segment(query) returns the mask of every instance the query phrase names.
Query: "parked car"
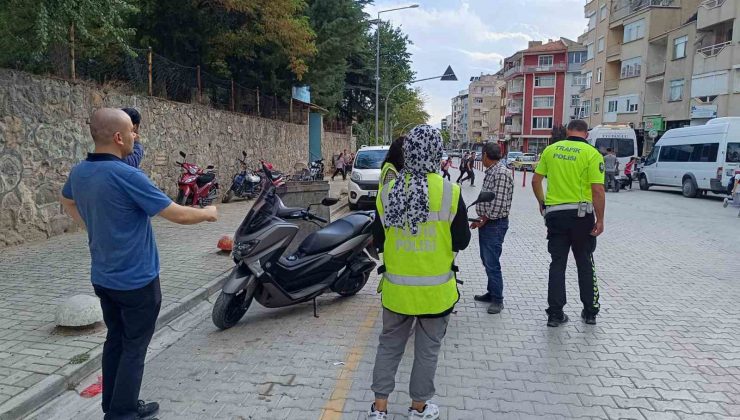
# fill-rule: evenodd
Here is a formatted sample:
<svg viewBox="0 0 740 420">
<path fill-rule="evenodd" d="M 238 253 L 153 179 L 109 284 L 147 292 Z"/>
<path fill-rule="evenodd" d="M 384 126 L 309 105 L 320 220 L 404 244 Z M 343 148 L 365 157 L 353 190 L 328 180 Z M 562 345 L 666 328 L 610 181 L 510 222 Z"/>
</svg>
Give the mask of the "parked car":
<svg viewBox="0 0 740 420">
<path fill-rule="evenodd" d="M 516 158 L 512 164 L 514 169 L 522 171 L 534 171 L 538 163 L 537 156 L 531 153 L 525 153 Z"/>
<path fill-rule="evenodd" d="M 462 153 L 461 149 L 454 149 L 449 151 L 449 156 L 452 157 L 460 157 Z"/>
<path fill-rule="evenodd" d="M 524 153 L 522 152 L 514 151 L 507 153 L 507 154 L 504 159 L 505 164 L 509 169 L 513 168 L 513 163 L 516 158 L 523 155 Z"/>
<path fill-rule="evenodd" d="M 389 146 L 371 146 L 362 148 L 358 151 L 355 157 L 349 182 L 349 207 L 351 211 L 358 210 L 360 206 L 374 207 L 378 191 L 378 187 L 382 164 L 389 150 Z"/>
</svg>

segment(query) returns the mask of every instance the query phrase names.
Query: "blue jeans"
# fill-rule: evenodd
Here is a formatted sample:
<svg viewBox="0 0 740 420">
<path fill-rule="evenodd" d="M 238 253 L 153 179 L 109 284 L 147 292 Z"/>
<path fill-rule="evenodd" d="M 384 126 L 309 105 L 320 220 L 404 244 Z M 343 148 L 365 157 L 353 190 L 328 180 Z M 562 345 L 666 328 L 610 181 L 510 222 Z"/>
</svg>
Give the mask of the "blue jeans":
<svg viewBox="0 0 740 420">
<path fill-rule="evenodd" d="M 481 259 L 486 271 L 488 279 L 487 290 L 491 297 L 493 302 L 503 303 L 503 280 L 500 261 L 504 239 L 509 226 L 508 218 L 493 220 L 489 220 L 483 227 L 479 228 L 479 242 Z"/>
</svg>

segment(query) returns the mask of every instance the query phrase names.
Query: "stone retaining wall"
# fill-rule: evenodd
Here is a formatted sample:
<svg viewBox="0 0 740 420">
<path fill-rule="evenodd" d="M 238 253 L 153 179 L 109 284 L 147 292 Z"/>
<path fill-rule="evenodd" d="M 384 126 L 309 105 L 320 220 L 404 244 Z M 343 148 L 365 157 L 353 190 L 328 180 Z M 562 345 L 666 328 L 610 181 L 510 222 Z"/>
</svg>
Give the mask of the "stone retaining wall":
<svg viewBox="0 0 740 420">
<path fill-rule="evenodd" d="M 21 72 L 0 69 L 0 247 L 20 244 L 26 241 L 40 240 L 74 229 L 69 218 L 62 213 L 58 198 L 60 190 L 72 166 L 84 158 L 93 148 L 87 121 L 93 109 L 105 106 L 119 107 L 134 106 L 142 113 L 143 121 L 140 133 L 145 152 L 142 168 L 158 186 L 171 196 L 175 195 L 177 178 L 181 170 L 174 164 L 180 150 L 188 153 L 188 159 L 204 167 L 211 163 L 217 168 L 222 188 L 228 188 L 231 177 L 237 169 L 236 159 L 246 150 L 251 167 L 261 158 L 271 162 L 284 171 L 290 172 L 296 162 L 306 162 L 308 155 L 308 126 L 288 123 L 217 110 L 205 106 L 177 103 L 157 98 L 128 95 L 89 84 L 44 78 Z M 328 163 L 334 150 L 349 149 L 352 143 L 349 135 L 322 133 L 322 151 Z"/>
</svg>

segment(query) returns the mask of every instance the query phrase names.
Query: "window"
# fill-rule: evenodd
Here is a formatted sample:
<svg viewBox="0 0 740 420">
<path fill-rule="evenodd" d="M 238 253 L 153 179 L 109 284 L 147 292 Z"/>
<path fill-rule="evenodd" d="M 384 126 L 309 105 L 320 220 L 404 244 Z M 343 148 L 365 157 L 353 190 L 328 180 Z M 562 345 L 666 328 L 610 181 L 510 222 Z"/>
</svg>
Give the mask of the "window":
<svg viewBox="0 0 740 420">
<path fill-rule="evenodd" d="M 586 81 L 585 86 L 587 89 L 591 87 L 592 77 L 592 72 L 590 71 L 585 74 L 586 78 Z"/>
<path fill-rule="evenodd" d="M 533 117 L 532 122 L 532 128 L 535 129 L 551 129 L 553 124 L 553 117 Z"/>
<path fill-rule="evenodd" d="M 606 5 L 602 5 L 600 9 L 600 20 L 602 21 L 606 19 L 607 15 L 607 7 Z"/>
<path fill-rule="evenodd" d="M 717 72 L 706 74 L 694 75 L 692 79 L 691 92 L 692 97 L 712 96 L 726 94 L 728 93 L 729 79 L 729 73 L 726 71 L 722 72 Z"/>
<path fill-rule="evenodd" d="M 644 37 L 645 25 L 644 19 L 640 19 L 640 20 L 630 23 L 624 26 L 624 30 L 623 43 L 627 43 Z"/>
<path fill-rule="evenodd" d="M 670 81 L 669 101 L 679 101 L 683 99 L 683 94 L 684 80 L 683 79 L 679 80 L 674 80 Z"/>
<path fill-rule="evenodd" d="M 541 55 L 539 56 L 538 57 L 538 67 L 551 67 L 553 64 L 553 56 L 551 55 Z"/>
<path fill-rule="evenodd" d="M 640 76 L 641 70 L 641 57 L 637 57 L 622 61 L 621 71 L 620 76 L 621 79 L 627 78 L 636 77 Z"/>
<path fill-rule="evenodd" d="M 478 104 L 482 104 L 483 102 L 483 98 L 474 98 L 474 103 Z"/>
<path fill-rule="evenodd" d="M 570 104 L 571 107 L 576 107 L 580 105 L 580 96 L 578 95 L 571 95 L 571 99 Z"/>
<path fill-rule="evenodd" d="M 597 83 L 601 83 L 602 81 L 603 76 L 603 72 L 601 67 L 600 66 L 597 70 L 596 84 Z"/>
<path fill-rule="evenodd" d="M 535 76 L 534 86 L 537 87 L 553 87 L 555 84 L 555 76 L 553 75 L 548 75 L 544 76 Z"/>
<path fill-rule="evenodd" d="M 608 103 L 607 108 L 607 112 L 612 113 L 616 113 L 618 108 L 618 100 L 609 100 Z"/>
<path fill-rule="evenodd" d="M 585 16 L 589 19 L 588 26 L 588 31 L 592 30 L 596 28 L 596 24 L 597 20 L 596 12 L 591 12 L 593 13 L 589 16 Z"/>
<path fill-rule="evenodd" d="M 601 98 L 595 98 L 593 104 L 593 112 L 594 114 L 598 114 L 600 111 Z"/>
<path fill-rule="evenodd" d="M 603 52 L 605 48 L 605 39 L 604 37 L 600 37 L 598 40 L 597 47 L 597 51 L 599 52 Z"/>
<path fill-rule="evenodd" d="M 554 96 L 535 96 L 533 102 L 533 107 L 536 108 L 553 108 L 554 106 Z"/>
<path fill-rule="evenodd" d="M 587 76 L 586 74 L 578 74 L 574 76 L 573 81 L 573 86 L 586 86 Z"/>
<path fill-rule="evenodd" d="M 586 45 L 587 49 L 587 60 L 590 60 L 594 58 L 594 48 L 593 43 L 591 43 Z"/>
<path fill-rule="evenodd" d="M 596 139 L 594 145 L 602 154 L 606 154 L 606 150 L 610 148 L 615 151 L 616 156 L 620 158 L 635 156 L 635 143 L 634 139 L 628 138 L 600 138 L 602 137 Z"/>
<path fill-rule="evenodd" d="M 638 104 L 636 99 L 627 99 L 626 102 L 625 112 L 628 113 L 633 113 L 638 112 Z"/>
<path fill-rule="evenodd" d="M 686 57 L 686 52 L 688 41 L 688 36 L 685 36 L 674 39 L 673 55 L 673 59 L 680 59 Z"/>
<path fill-rule="evenodd" d="M 569 59 L 569 63 L 576 64 L 583 63 L 586 59 L 586 52 L 584 51 L 577 51 L 573 52 L 569 52 L 568 55 Z"/>
<path fill-rule="evenodd" d="M 589 100 L 584 100 L 583 103 L 581 115 L 582 119 L 583 117 L 587 117 L 590 115 L 591 111 L 591 101 Z"/>
<path fill-rule="evenodd" d="M 660 151 L 659 158 L 659 162 L 716 162 L 718 151 L 718 143 L 706 143 L 704 144 L 693 144 L 681 145 L 663 146 Z"/>
<path fill-rule="evenodd" d="M 740 163 L 740 142 L 733 143 L 728 143 L 727 148 L 725 161 L 728 163 Z"/>
</svg>

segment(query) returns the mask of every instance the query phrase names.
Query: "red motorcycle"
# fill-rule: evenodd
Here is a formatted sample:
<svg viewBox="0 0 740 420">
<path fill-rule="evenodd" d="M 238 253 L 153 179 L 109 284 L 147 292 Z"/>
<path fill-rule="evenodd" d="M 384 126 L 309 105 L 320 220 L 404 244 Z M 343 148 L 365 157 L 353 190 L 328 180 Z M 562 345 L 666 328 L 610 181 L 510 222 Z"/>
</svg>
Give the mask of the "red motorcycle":
<svg viewBox="0 0 740 420">
<path fill-rule="evenodd" d="M 271 177 L 271 181 L 275 187 L 279 187 L 285 185 L 284 177 L 282 172 L 275 170 L 274 166 L 269 162 L 260 159 L 259 161 L 261 166 L 261 168 L 258 168 L 258 172 L 262 173 L 269 173 Z M 265 168 L 268 170 L 266 172 L 262 169 Z"/>
<path fill-rule="evenodd" d="M 184 161 L 187 155 L 180 150 L 179 154 L 183 158 L 183 162 L 176 161 L 176 165 L 181 167 L 183 171 L 178 182 L 178 194 L 175 202 L 181 205 L 196 205 L 204 207 L 212 204 L 219 194 L 219 186 L 216 177 L 216 173 L 213 165 L 208 165 L 205 172 L 197 165 Z"/>
</svg>

